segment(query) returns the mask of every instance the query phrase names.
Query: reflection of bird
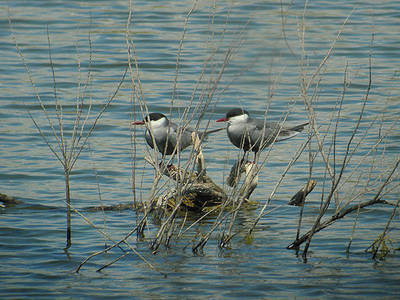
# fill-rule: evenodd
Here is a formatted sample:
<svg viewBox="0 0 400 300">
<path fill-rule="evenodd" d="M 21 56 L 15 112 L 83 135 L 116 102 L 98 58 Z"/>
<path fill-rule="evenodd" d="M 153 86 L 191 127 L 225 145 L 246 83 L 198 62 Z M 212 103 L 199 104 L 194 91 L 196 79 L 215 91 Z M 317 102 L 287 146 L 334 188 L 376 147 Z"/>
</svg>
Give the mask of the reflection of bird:
<svg viewBox="0 0 400 300">
<path fill-rule="evenodd" d="M 251 118 L 246 110 L 239 108 L 234 108 L 227 112 L 226 117 L 217 120 L 217 122 L 228 122 L 227 130 L 227 134 L 232 144 L 239 148 L 244 150 L 245 154 L 249 151 L 253 151 L 256 155 L 257 152 L 261 151 L 275 141 L 281 141 L 292 138 L 304 129 L 304 126 L 308 125 L 308 122 L 303 124 L 291 127 L 283 126 L 277 122 L 267 122 L 262 120 Z"/>
<path fill-rule="evenodd" d="M 164 155 L 171 155 L 179 143 L 179 149 L 176 151 L 180 151 L 192 144 L 192 134 L 194 130 L 190 128 L 181 128 L 176 124 L 168 120 L 168 119 L 164 114 L 160 113 L 151 113 L 141 121 L 137 121 L 133 122 L 133 125 L 142 125 L 146 123 L 150 123 L 145 133 L 145 138 L 148 144 L 152 148 L 154 148 L 153 137 L 159 151 L 161 153 Z M 201 132 L 197 132 L 200 139 L 207 136 L 211 133 L 219 131 L 224 128 L 218 128 L 218 129 L 207 131 Z"/>
</svg>

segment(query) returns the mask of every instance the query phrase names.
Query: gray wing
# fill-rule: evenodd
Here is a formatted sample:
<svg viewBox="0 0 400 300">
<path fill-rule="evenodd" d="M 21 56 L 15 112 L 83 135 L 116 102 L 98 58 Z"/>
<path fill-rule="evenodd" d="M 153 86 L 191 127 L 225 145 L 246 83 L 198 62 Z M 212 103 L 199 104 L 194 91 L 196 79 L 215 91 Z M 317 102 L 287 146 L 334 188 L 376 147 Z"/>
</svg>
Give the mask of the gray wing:
<svg viewBox="0 0 400 300">
<path fill-rule="evenodd" d="M 196 131 L 194 129 L 190 127 L 186 127 L 181 135 L 180 151 L 192 144 L 192 133 Z M 209 136 L 207 135 L 226 129 L 224 128 L 216 128 L 218 129 L 214 129 L 205 131 L 198 131 L 197 134 L 200 139 L 205 139 Z M 179 136 L 179 129 L 180 127 L 173 123 L 171 124 L 170 122 L 171 129 L 173 133 L 173 135 L 176 141 L 178 134 Z"/>
<path fill-rule="evenodd" d="M 281 131 L 279 133 L 279 137 L 278 135 L 277 141 L 281 141 L 292 138 L 293 137 L 297 135 L 302 131 L 303 131 L 304 127 L 310 123 L 307 122 L 299 125 L 287 127 L 282 127 Z"/>
<path fill-rule="evenodd" d="M 283 126 L 279 122 L 271 121 L 264 122 L 264 120 L 258 120 L 254 123 L 256 123 L 256 130 L 258 133 L 258 138 L 260 142 L 263 129 L 264 131 L 263 142 L 261 147 L 263 149 L 268 146 L 275 141 L 275 142 L 279 142 L 292 138 L 301 132 L 308 123 L 303 124 L 295 126 Z M 260 147 L 260 145 L 257 146 Z"/>
<path fill-rule="evenodd" d="M 174 123 L 170 122 L 169 135 L 169 139 L 171 139 L 171 141 L 172 145 L 168 145 L 175 149 L 175 145 L 177 145 L 178 137 L 179 139 L 179 149 L 180 151 L 186 148 L 190 145 L 192 144 L 192 137 L 191 135 L 193 131 L 193 129 L 188 127 L 183 129 Z M 170 144 L 169 140 L 168 143 Z"/>
<path fill-rule="evenodd" d="M 179 147 L 179 151 L 183 150 L 190 145 L 192 141 L 191 136 L 192 129 L 187 128 L 181 133 L 179 127 L 174 123 L 170 122 L 168 127 L 154 132 L 154 139 L 158 149 L 160 153 L 170 155 L 174 152 L 177 144 L 178 138 L 180 138 Z M 146 129 L 145 138 L 150 147 L 154 149 L 153 138 L 151 134 L 149 130 Z"/>
<path fill-rule="evenodd" d="M 278 142 L 286 140 L 292 138 L 300 133 L 308 123 L 304 123 L 299 125 L 293 126 L 283 126 L 279 122 L 271 121 L 267 121 L 256 119 L 252 119 L 248 127 L 248 134 L 250 138 L 251 142 L 252 148 L 251 150 L 256 152 L 265 148 L 275 141 Z"/>
<path fill-rule="evenodd" d="M 255 123 L 255 127 L 254 128 L 250 128 L 249 133 L 250 131 L 250 136 L 252 136 L 253 144 L 254 142 L 255 146 L 257 152 L 259 148 L 263 149 L 271 144 L 275 139 L 278 134 L 281 127 L 280 123 L 276 122 L 272 122 L 268 121 L 264 122 L 264 120 L 260 120 L 256 119 L 254 123 Z"/>
</svg>

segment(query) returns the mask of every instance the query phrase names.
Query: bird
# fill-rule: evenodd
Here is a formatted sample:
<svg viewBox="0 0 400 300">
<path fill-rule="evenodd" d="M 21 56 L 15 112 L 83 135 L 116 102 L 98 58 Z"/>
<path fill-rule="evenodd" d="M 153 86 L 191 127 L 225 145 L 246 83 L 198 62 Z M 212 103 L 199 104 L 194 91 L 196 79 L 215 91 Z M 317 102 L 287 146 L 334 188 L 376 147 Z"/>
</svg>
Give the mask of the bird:
<svg viewBox="0 0 400 300">
<path fill-rule="evenodd" d="M 173 154 L 179 143 L 179 148 L 176 152 L 183 150 L 192 144 L 192 133 L 196 131 L 190 127 L 183 128 L 172 122 L 162 113 L 154 112 L 149 114 L 142 120 L 133 122 L 132 125 L 142 125 L 148 122 L 149 126 L 146 128 L 145 135 L 145 140 L 150 147 L 154 149 L 153 137 L 158 150 L 163 156 Z M 200 139 L 207 137 L 209 134 L 225 129 L 223 128 L 220 128 L 202 132 L 197 132 Z"/>
<path fill-rule="evenodd" d="M 277 122 L 266 121 L 258 119 L 252 118 L 247 110 L 240 108 L 233 108 L 227 112 L 225 117 L 216 120 L 216 122 L 226 122 L 229 124 L 226 128 L 228 137 L 231 143 L 238 148 L 244 150 L 242 161 L 244 161 L 245 155 L 250 151 L 254 152 L 254 156 L 255 160 L 258 152 L 264 149 L 275 141 L 277 142 L 289 139 L 295 136 L 304 129 L 305 126 L 309 124 L 308 122 L 299 125 L 291 126 L 284 126 Z"/>
</svg>

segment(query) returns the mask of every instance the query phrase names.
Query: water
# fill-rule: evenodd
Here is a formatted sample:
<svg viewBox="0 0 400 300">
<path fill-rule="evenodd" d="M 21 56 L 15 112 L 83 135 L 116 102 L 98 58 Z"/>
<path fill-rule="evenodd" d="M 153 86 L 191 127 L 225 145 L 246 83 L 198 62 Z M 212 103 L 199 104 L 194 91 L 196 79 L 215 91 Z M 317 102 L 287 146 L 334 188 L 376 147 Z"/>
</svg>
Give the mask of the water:
<svg viewBox="0 0 400 300">
<path fill-rule="evenodd" d="M 14 33 L 41 97 L 52 112 L 55 108 L 46 32 L 47 25 L 50 34 L 59 98 L 63 102 L 66 122 L 74 117 L 74 105 L 79 81 L 84 85 L 89 61 L 88 33 L 92 41 L 92 82 L 87 91 L 95 105 L 93 110 L 97 111 L 115 89 L 124 71 L 127 59 L 125 35 L 129 1 L 2 1 L 1 41 L 2 63 L 0 70 L 1 102 L 0 192 L 14 196 L 24 203 L 0 209 L 0 295 L 4 298 L 122 298 L 224 298 L 243 297 L 266 298 L 397 298 L 400 294 L 399 254 L 390 254 L 384 261 L 375 261 L 364 251 L 382 231 L 392 211 L 390 207 L 379 205 L 364 209 L 359 217 L 350 254 L 345 255 L 355 216 L 349 216 L 317 234 L 312 241 L 307 263 L 286 248 L 295 238 L 299 208 L 285 205 L 291 197 L 308 179 L 308 153 L 303 153 L 287 175 L 267 211 L 274 210 L 262 217 L 250 243 L 244 236 L 297 148 L 306 140 L 306 134 L 274 147 L 269 154 L 259 177 L 259 185 L 252 197 L 261 205 L 247 207 L 239 214 L 231 247 L 221 252 L 218 248 L 219 231 L 215 232 L 202 253 L 195 255 L 191 252 L 191 239 L 197 233 L 206 233 L 215 218 L 211 217 L 189 231 L 169 249 L 162 249 L 156 256 L 150 253 L 148 240 L 138 241 L 132 238 L 128 241 L 167 277 L 152 270 L 136 256 L 130 254 L 100 273 L 95 270 L 121 255 L 118 250 L 90 260 L 77 275 L 73 270 L 89 255 L 104 248 L 104 237 L 77 215 L 73 215 L 73 244 L 67 255 L 63 250 L 65 240 L 64 181 L 61 166 L 41 138 L 27 113 L 29 109 L 52 144 L 51 131 L 37 102 L 22 62 L 18 56 L 8 26 L 6 9 L 8 4 Z M 365 130 L 376 120 L 354 155 L 346 179 L 354 168 L 355 173 L 340 190 L 339 197 L 346 200 L 356 195 L 370 178 L 370 188 L 360 199 L 370 200 L 384 173 L 399 156 L 399 131 L 396 123 L 376 152 L 364 157 L 375 143 L 382 123 L 384 133 L 399 116 L 399 47 L 398 6 L 396 0 L 377 4 L 373 1 L 351 2 L 346 1 L 318 2 L 310 1 L 306 12 L 305 70 L 309 76 L 326 54 L 347 16 L 352 15 L 326 65 L 322 68 L 318 102 L 314 106 L 321 133 L 325 133 L 336 103 L 341 96 L 346 63 L 348 71 L 348 83 L 338 130 L 337 153 L 341 159 L 357 119 L 368 84 L 368 65 L 371 37 L 374 32 L 372 55 L 372 86 L 360 130 Z M 180 60 L 181 64 L 173 109 L 174 120 L 184 112 L 202 70 L 203 62 L 218 48 L 214 61 L 221 65 L 226 50 L 233 46 L 234 54 L 220 82 L 202 126 L 211 118 L 211 125 L 231 107 L 243 105 L 253 114 L 261 118 L 270 99 L 269 116 L 278 121 L 290 106 L 289 123 L 304 122 L 307 118 L 299 87 L 299 60 L 302 52 L 297 33 L 304 8 L 304 1 L 294 2 L 290 8 L 282 5 L 287 17 L 285 25 L 287 44 L 282 37 L 281 5 L 279 1 L 246 3 L 226 1 L 217 4 L 215 8 L 207 2 L 201 2 L 190 17 Z M 71 177 L 73 206 L 78 209 L 100 204 L 98 186 L 104 205 L 132 202 L 132 172 L 130 123 L 132 111 L 139 112 L 139 108 L 131 106 L 132 86 L 126 80 L 111 107 L 104 114 L 89 142 L 91 151 L 84 149 Z M 131 35 L 135 43 L 144 95 L 151 110 L 168 114 L 173 90 L 177 51 L 186 13 L 192 6 L 191 1 L 134 1 Z M 209 138 L 204 150 L 209 175 L 222 186 L 237 153 L 222 131 Z M 152 182 L 152 169 L 142 162 L 146 149 L 140 128 L 137 132 L 136 189 L 137 199 L 146 199 Z M 310 195 L 304 213 L 304 231 L 312 225 L 319 208 L 324 177 L 324 165 L 319 155 L 314 165 L 313 176 L 319 183 Z M 135 225 L 135 212 L 127 210 L 105 212 L 106 231 L 117 241 Z M 83 211 L 84 215 L 99 227 L 104 228 L 103 213 Z M 396 248 L 400 237 L 398 213 L 389 234 Z M 399 192 L 398 187 L 385 194 L 385 200 L 397 201 Z M 159 227 L 151 222 L 147 236 L 152 236 Z M 195 105 L 201 100 L 203 83 L 195 96 Z M 208 66 L 206 73 L 209 78 L 219 70 Z M 357 144 L 363 136 L 363 131 L 354 139 Z M 399 177 L 398 172 L 394 174 L 394 187 Z M 213 25 L 208 25 L 214 10 Z M 289 52 L 287 42 L 296 56 Z"/>
</svg>

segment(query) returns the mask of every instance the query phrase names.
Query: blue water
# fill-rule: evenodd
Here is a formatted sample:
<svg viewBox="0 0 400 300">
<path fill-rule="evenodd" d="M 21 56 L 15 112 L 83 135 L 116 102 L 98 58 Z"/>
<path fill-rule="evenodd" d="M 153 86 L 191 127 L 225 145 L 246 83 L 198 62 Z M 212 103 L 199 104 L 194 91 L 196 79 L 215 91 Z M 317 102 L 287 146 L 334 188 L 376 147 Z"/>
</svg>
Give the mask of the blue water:
<svg viewBox="0 0 400 300">
<path fill-rule="evenodd" d="M 257 203 L 244 208 L 239 214 L 234 227 L 235 236 L 228 249 L 221 250 L 217 247 L 225 222 L 212 235 L 203 252 L 194 255 L 191 250 L 193 238 L 208 232 L 216 217 L 211 216 L 189 230 L 178 240 L 172 239 L 171 247 L 152 254 L 149 245 L 160 227 L 151 219 L 142 241 L 134 235 L 127 241 L 158 270 L 152 270 L 137 256 L 130 254 L 101 272 L 95 271 L 123 254 L 118 248 L 92 259 L 76 274 L 75 269 L 89 255 L 104 248 L 105 238 L 76 213 L 72 220 L 72 247 L 65 253 L 65 190 L 62 166 L 42 139 L 27 112 L 29 110 L 51 143 L 57 147 L 11 35 L 7 19 L 8 6 L 12 29 L 40 96 L 50 112 L 51 121 L 56 122 L 53 82 L 49 61 L 47 25 L 50 37 L 59 101 L 63 103 L 64 119 L 67 129 L 72 127 L 79 84 L 82 92 L 91 59 L 92 80 L 86 91 L 86 101 L 93 100 L 90 123 L 117 86 L 127 65 L 126 25 L 130 1 L 2 1 L 0 47 L 2 58 L 0 73 L 0 192 L 15 197 L 21 204 L 0 209 L 0 294 L 1 298 L 191 298 L 315 298 L 319 299 L 356 298 L 398 298 L 400 294 L 400 263 L 398 251 L 390 254 L 383 260 L 373 260 L 365 250 L 383 230 L 393 210 L 391 206 L 377 205 L 362 210 L 358 218 L 350 252 L 345 254 L 356 216 L 352 214 L 315 235 L 311 244 L 307 262 L 286 247 L 295 239 L 299 208 L 287 205 L 288 199 L 305 184 L 309 175 L 308 147 L 289 171 L 257 226 L 250 242 L 245 236 L 296 150 L 307 140 L 307 131 L 290 141 L 274 145 L 270 152 L 265 151 L 258 186 L 251 198 Z M 308 118 L 300 90 L 301 74 L 312 75 L 326 54 L 347 16 L 351 15 L 329 58 L 307 94 L 311 98 L 318 82 L 317 96 L 312 100 L 321 137 L 326 134 L 324 151 L 332 145 L 332 132 L 328 121 L 334 117 L 343 89 L 344 73 L 347 65 L 347 84 L 336 140 L 338 171 L 368 88 L 368 69 L 372 35 L 372 84 L 363 119 L 351 149 L 359 144 L 345 173 L 345 184 L 339 188 L 338 200 L 353 204 L 372 199 L 398 158 L 400 137 L 398 122 L 400 112 L 399 85 L 400 47 L 398 17 L 400 10 L 396 1 L 387 1 L 381 4 L 370 1 L 309 2 L 305 15 L 304 55 L 300 38 L 305 1 L 287 3 L 260 1 L 250 3 L 226 1 L 216 3 L 200 2 L 190 17 L 181 54 L 177 86 L 174 92 L 176 60 L 186 14 L 193 5 L 192 1 L 134 1 L 130 34 L 135 46 L 144 98 L 150 110 L 169 114 L 174 93 L 173 120 L 179 120 L 193 95 L 193 107 L 203 102 L 211 86 L 208 80 L 215 80 L 228 48 L 235 50 L 199 127 L 218 126 L 213 122 L 235 106 L 242 106 L 261 119 L 268 106 L 268 119 L 280 120 L 289 109 L 288 123 L 306 122 Z M 153 169 L 143 158 L 148 151 L 143 138 L 143 128 L 130 128 L 133 113 L 140 119 L 138 98 L 132 106 L 133 88 L 129 75 L 112 104 L 102 116 L 94 132 L 76 164 L 71 175 L 72 206 L 117 241 L 123 237 L 137 224 L 134 210 L 95 212 L 85 211 L 87 206 L 112 205 L 147 199 L 153 182 Z M 203 148 L 208 174 L 218 184 L 230 191 L 224 182 L 238 153 L 223 131 L 210 137 Z M 320 154 L 314 162 L 312 177 L 319 183 L 308 197 L 304 211 L 302 233 L 311 227 L 318 212 L 324 187 L 325 167 Z M 399 197 L 399 172 L 396 171 L 383 199 L 394 203 Z M 390 226 L 389 237 L 398 249 L 400 240 L 399 217 L 397 212 Z M 205 77 L 193 93 L 206 59 Z M 285 13 L 285 35 L 282 34 L 282 8 Z M 384 139 L 375 152 L 373 147 L 382 134 Z M 184 227 L 188 227 L 199 216 L 191 216 Z M 318 151 L 317 142 L 313 139 L 311 152 Z M 332 201 L 327 217 L 333 215 L 335 207 Z M 135 194 L 132 190 L 133 168 L 135 172 Z M 89 32 L 92 45 L 91 55 L 89 48 Z M 170 186 L 160 186 L 160 193 Z M 325 184 L 325 194 L 329 186 L 328 179 Z M 135 148 L 136 161 L 131 159 Z"/>
</svg>

